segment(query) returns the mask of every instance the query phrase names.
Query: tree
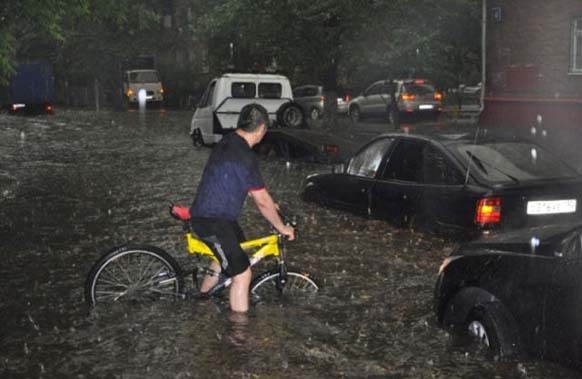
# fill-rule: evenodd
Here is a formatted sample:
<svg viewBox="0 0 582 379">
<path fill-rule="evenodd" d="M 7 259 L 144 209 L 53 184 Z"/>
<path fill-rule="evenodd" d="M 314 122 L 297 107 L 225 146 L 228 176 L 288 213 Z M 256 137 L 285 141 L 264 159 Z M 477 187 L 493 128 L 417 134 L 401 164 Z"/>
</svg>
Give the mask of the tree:
<svg viewBox="0 0 582 379">
<path fill-rule="evenodd" d="M 51 57 L 55 46 L 64 40 L 62 25 L 64 19 L 71 15 L 82 13 L 86 10 L 86 0 L 48 0 L 44 1 L 26 0 L 18 1 L 5 1 L 0 9 L 0 84 L 5 84 L 13 73 L 18 58 L 30 59 Z"/>
</svg>

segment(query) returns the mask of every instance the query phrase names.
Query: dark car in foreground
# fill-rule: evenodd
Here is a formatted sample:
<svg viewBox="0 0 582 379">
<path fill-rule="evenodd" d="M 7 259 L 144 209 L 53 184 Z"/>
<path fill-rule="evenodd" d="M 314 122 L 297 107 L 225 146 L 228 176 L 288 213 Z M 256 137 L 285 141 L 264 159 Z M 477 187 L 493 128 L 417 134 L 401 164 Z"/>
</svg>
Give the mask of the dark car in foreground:
<svg viewBox="0 0 582 379">
<path fill-rule="evenodd" d="M 556 223 L 573 222 L 582 219 L 582 212 L 579 205 L 582 200 L 582 177 L 572 168 L 552 153 L 534 142 L 510 135 L 504 136 L 476 126 L 461 128 L 443 125 L 420 129 L 412 133 L 397 132 L 380 135 L 359 150 L 343 167 L 330 173 L 309 175 L 304 182 L 303 199 L 342 209 L 373 218 L 385 219 L 397 225 L 414 226 L 455 233 L 464 238 L 472 238 L 485 231 L 504 230 Z"/>
<path fill-rule="evenodd" d="M 582 307 L 582 224 L 566 224 L 535 227 L 488 236 L 464 245 L 446 259 L 441 266 L 435 290 L 434 304 L 437 318 L 440 323 L 454 332 L 453 336 L 473 336 L 471 340 L 481 344 L 499 357 L 522 353 L 560 362 L 570 366 L 582 368 L 582 325 L 580 318 Z"/>
</svg>

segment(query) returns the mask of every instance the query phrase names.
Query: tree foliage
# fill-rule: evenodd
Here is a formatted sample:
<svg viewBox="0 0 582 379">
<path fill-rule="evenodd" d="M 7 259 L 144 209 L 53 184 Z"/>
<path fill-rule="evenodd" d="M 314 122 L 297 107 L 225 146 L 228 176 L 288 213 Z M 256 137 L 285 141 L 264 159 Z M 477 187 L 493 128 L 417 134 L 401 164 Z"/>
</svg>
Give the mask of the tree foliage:
<svg viewBox="0 0 582 379">
<path fill-rule="evenodd" d="M 336 77 L 334 70 L 340 69 L 339 80 L 362 83 L 379 78 L 421 75 L 429 77 L 444 86 L 455 85 L 464 80 L 473 80 L 479 71 L 480 39 L 480 0 L 444 0 L 437 2 L 430 0 L 294 0 L 217 0 L 201 4 L 199 28 L 208 34 L 214 67 L 225 67 L 228 62 L 242 70 L 268 66 L 273 60 L 297 81 L 328 82 Z M 232 42 L 235 51 L 228 51 Z"/>
<path fill-rule="evenodd" d="M 0 9 L 0 81 L 6 81 L 18 59 L 43 57 L 53 62 L 59 75 L 71 81 L 87 81 L 96 78 L 103 82 L 113 80 L 121 62 L 128 58 L 182 44 L 188 40 L 168 40 L 168 33 L 163 33 L 160 18 L 168 4 L 185 3 L 195 12 L 192 32 L 208 42 L 209 66 L 217 73 L 227 68 L 248 71 L 275 68 L 290 76 L 295 84 L 310 82 L 321 83 L 332 90 L 338 83 L 358 87 L 380 78 L 415 76 L 428 77 L 443 86 L 454 86 L 461 82 L 477 82 L 480 69 L 480 0 L 299 0 L 26 0 L 6 1 Z"/>
</svg>

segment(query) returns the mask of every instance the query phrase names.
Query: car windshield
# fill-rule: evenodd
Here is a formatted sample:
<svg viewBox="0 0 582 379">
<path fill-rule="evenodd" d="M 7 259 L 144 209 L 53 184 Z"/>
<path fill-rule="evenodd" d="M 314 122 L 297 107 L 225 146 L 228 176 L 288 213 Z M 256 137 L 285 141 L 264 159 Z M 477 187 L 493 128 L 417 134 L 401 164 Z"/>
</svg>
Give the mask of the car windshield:
<svg viewBox="0 0 582 379">
<path fill-rule="evenodd" d="M 143 71 L 141 72 L 131 72 L 129 75 L 129 79 L 130 83 L 152 83 L 159 82 L 158 76 L 156 71 Z"/>
<path fill-rule="evenodd" d="M 456 153 L 472 172 L 477 171 L 480 176 L 491 182 L 497 183 L 530 181 L 540 179 L 573 177 L 577 175 L 576 171 L 551 153 L 539 146 L 525 141 L 510 141 L 506 142 L 496 142 L 477 144 L 456 144 Z"/>
</svg>

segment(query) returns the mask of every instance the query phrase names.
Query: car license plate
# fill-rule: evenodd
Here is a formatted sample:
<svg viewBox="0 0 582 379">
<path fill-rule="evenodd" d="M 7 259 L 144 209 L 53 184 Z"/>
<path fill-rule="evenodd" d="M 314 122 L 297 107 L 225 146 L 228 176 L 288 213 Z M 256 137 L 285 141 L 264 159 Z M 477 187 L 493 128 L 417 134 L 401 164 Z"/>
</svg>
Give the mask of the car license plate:
<svg viewBox="0 0 582 379">
<path fill-rule="evenodd" d="M 433 105 L 427 104 L 421 104 L 423 105 L 419 105 L 419 110 L 424 110 L 433 109 Z"/>
<path fill-rule="evenodd" d="M 527 204 L 527 215 L 561 214 L 559 213 L 572 213 L 576 212 L 576 207 L 577 203 L 575 199 L 570 199 L 568 200 L 539 201 L 529 201 Z"/>
</svg>

